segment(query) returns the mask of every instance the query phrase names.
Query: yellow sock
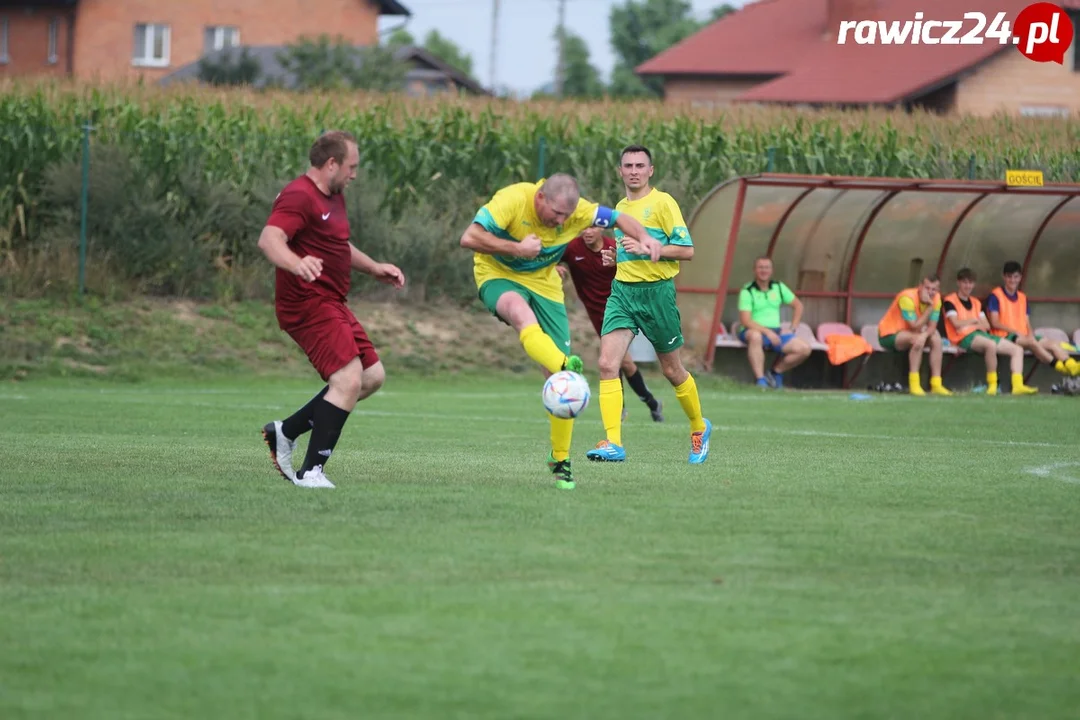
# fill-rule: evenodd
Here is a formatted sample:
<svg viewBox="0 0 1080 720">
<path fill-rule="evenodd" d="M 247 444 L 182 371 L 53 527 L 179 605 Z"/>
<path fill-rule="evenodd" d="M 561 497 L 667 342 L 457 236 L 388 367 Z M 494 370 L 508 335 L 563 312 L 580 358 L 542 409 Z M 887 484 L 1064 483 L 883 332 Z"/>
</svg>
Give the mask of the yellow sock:
<svg viewBox="0 0 1080 720">
<path fill-rule="evenodd" d="M 1074 358 L 1070 357 L 1065 363 L 1066 368 L 1072 376 L 1080 375 L 1080 363 Z"/>
<path fill-rule="evenodd" d="M 939 377 L 931 377 L 930 384 L 931 388 L 938 387 L 942 386 L 942 379 Z"/>
<path fill-rule="evenodd" d="M 621 418 L 623 406 L 623 390 L 621 378 L 607 380 L 601 380 L 599 384 L 599 402 L 602 422 L 605 428 L 607 441 L 615 445 L 622 446 L 621 435 Z"/>
<path fill-rule="evenodd" d="M 1068 368 L 1066 366 L 1065 362 L 1059 360 L 1055 363 L 1054 367 L 1058 372 L 1062 374 L 1071 375 Z"/>
<path fill-rule="evenodd" d="M 550 436 L 552 448 L 552 454 L 555 461 L 561 461 L 569 458 L 574 420 L 557 418 L 549 414 L 550 428 Z"/>
<path fill-rule="evenodd" d="M 558 347 L 552 339 L 541 330 L 539 324 L 533 324 L 522 329 L 519 335 L 519 339 L 529 357 L 535 361 L 550 372 L 554 373 L 560 371 L 567 357 Z"/>
<path fill-rule="evenodd" d="M 987 382 L 988 388 L 991 391 L 995 390 L 998 386 L 998 372 L 990 372 L 988 371 L 986 375 Z"/>
<path fill-rule="evenodd" d="M 921 386 L 921 382 L 919 373 L 909 373 L 909 392 L 914 395 L 926 395 Z"/>
<path fill-rule="evenodd" d="M 701 409 L 700 400 L 695 381 L 692 375 L 688 374 L 687 380 L 675 388 L 676 396 L 690 422 L 692 432 L 702 432 L 705 428 L 705 424 Z"/>
</svg>

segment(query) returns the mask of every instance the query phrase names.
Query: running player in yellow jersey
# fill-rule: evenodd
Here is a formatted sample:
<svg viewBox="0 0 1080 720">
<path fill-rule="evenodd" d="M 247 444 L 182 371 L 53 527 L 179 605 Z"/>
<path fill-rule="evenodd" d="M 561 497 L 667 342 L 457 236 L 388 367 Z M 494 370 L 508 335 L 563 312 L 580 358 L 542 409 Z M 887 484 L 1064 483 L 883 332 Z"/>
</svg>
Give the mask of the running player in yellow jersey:
<svg viewBox="0 0 1080 720">
<path fill-rule="evenodd" d="M 586 454 L 590 460 L 620 462 L 626 459 L 621 434 L 622 385 L 619 376 L 620 363 L 639 328 L 656 350 L 663 373 L 675 390 L 676 396 L 690 422 L 690 464 L 701 464 L 707 459 L 712 425 L 703 415 L 695 380 L 684 366 L 678 351 L 684 343 L 674 281 L 682 262 L 691 260 L 694 253 L 693 244 L 678 204 L 670 195 L 652 187 L 649 183 L 654 171 L 650 150 L 640 145 L 630 145 L 620 152 L 620 171 L 626 196 L 615 209 L 639 219 L 650 236 L 645 243 L 635 242 L 616 231 L 617 248 L 614 253 L 607 251 L 606 262 L 614 262 L 617 268 L 607 305 L 601 334 L 599 403 L 607 438 Z"/>
<path fill-rule="evenodd" d="M 580 373 L 583 369 L 581 358 L 571 354 L 570 328 L 564 303 L 563 285 L 556 268 L 566 245 L 589 226 L 616 227 L 629 237 L 644 243 L 649 238 L 642 224 L 632 216 L 581 198 L 578 183 L 573 177 L 560 173 L 535 183 L 517 183 L 501 189 L 479 210 L 461 238 L 461 247 L 474 251 L 474 276 L 480 299 L 491 313 L 516 330 L 526 353 L 544 369 L 545 377 L 564 369 Z M 569 456 L 574 419 L 562 419 L 549 415 L 551 452 L 547 463 L 559 489 L 574 489 L 574 484 Z"/>
</svg>

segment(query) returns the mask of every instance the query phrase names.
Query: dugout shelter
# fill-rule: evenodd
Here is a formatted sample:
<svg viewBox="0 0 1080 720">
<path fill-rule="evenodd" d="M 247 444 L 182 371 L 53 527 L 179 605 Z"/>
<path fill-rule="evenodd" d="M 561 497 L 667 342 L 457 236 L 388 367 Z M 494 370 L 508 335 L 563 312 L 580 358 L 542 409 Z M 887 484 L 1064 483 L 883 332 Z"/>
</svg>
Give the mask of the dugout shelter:
<svg viewBox="0 0 1080 720">
<path fill-rule="evenodd" d="M 955 290 L 955 275 L 961 267 L 970 267 L 979 275 L 975 295 L 983 300 L 1001 280 L 1002 264 L 1011 259 L 1023 263 L 1022 290 L 1028 294 L 1033 328 L 1080 343 L 1080 184 L 1041 184 L 1041 173 L 1025 173 L 1006 181 L 884 178 L 763 173 L 731 179 L 713 188 L 693 210 L 688 222 L 695 245 L 695 260 L 684 264 L 676 280 L 687 348 L 708 371 L 715 367 L 719 353 L 738 348 L 745 367 L 745 346 L 736 338 L 738 292 L 753 279 L 753 260 L 762 255 L 772 258 L 775 278 L 788 284 L 806 305 L 798 332 L 818 351 L 824 350 L 824 336 L 838 332 L 864 335 L 878 354 L 876 326 L 897 291 L 916 285 L 924 275 L 935 271 L 941 278 L 943 296 Z M 855 376 L 845 367 L 841 384 L 848 386 Z M 952 347 L 946 366 L 961 353 Z"/>
</svg>

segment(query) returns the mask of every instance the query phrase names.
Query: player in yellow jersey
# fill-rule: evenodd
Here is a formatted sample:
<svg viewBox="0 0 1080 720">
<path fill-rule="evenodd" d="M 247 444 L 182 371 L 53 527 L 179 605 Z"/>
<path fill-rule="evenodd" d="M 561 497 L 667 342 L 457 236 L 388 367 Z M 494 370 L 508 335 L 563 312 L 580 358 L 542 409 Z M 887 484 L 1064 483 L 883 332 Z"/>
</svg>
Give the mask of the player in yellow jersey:
<svg viewBox="0 0 1080 720">
<path fill-rule="evenodd" d="M 605 263 L 616 263 L 616 274 L 606 308 L 601 334 L 599 403 L 607 438 L 586 454 L 590 460 L 619 462 L 626 459 L 621 434 L 622 385 L 619 376 L 620 363 L 639 328 L 656 350 L 663 373 L 675 390 L 676 396 L 690 422 L 690 464 L 701 464 L 707 459 L 712 425 L 703 415 L 695 380 L 684 366 L 678 351 L 684 343 L 674 281 L 682 262 L 693 259 L 694 248 L 679 206 L 671 196 L 649 185 L 654 171 L 651 152 L 642 145 L 630 145 L 620 152 L 620 171 L 626 196 L 616 206 L 616 210 L 639 219 L 650 236 L 646 243 L 629 242 L 616 230 L 617 247 L 614 253 L 606 251 Z"/>
<path fill-rule="evenodd" d="M 474 276 L 480 299 L 491 313 L 516 330 L 527 354 L 543 368 L 547 376 L 564 369 L 580 373 L 583 369 L 581 358 L 571 354 L 570 328 L 564 303 L 563 285 L 556 269 L 566 245 L 587 227 L 616 227 L 630 238 L 645 242 L 648 236 L 642 224 L 632 216 L 581 198 L 578 182 L 570 175 L 559 173 L 536 183 L 522 182 L 502 188 L 479 210 L 461 238 L 461 247 L 474 251 Z M 549 415 L 551 447 L 548 465 L 560 489 L 574 489 L 570 457 L 573 419 L 562 419 Z"/>
</svg>

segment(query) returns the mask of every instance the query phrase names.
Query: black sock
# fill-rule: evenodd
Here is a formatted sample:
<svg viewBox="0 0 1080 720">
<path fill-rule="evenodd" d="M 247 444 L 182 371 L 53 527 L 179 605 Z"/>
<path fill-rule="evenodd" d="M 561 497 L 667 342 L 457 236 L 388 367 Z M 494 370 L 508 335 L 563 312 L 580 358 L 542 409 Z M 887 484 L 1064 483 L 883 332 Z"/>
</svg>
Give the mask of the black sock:
<svg viewBox="0 0 1080 720">
<path fill-rule="evenodd" d="M 325 466 L 340 436 L 342 429 L 351 413 L 334 405 L 320 397 L 314 409 L 314 422 L 312 432 L 303 466 L 297 472 L 297 477 L 302 477 L 305 472 L 317 466 Z"/>
<path fill-rule="evenodd" d="M 647 387 L 639 369 L 633 376 L 629 376 L 627 379 L 631 387 L 642 401 L 646 403 L 651 410 L 656 410 L 657 406 L 657 402 Z"/>
<path fill-rule="evenodd" d="M 326 385 L 317 395 L 298 411 L 283 421 L 282 426 L 282 433 L 290 440 L 294 440 L 311 429 L 314 422 L 314 412 L 316 405 L 325 395 L 330 388 Z"/>
</svg>

